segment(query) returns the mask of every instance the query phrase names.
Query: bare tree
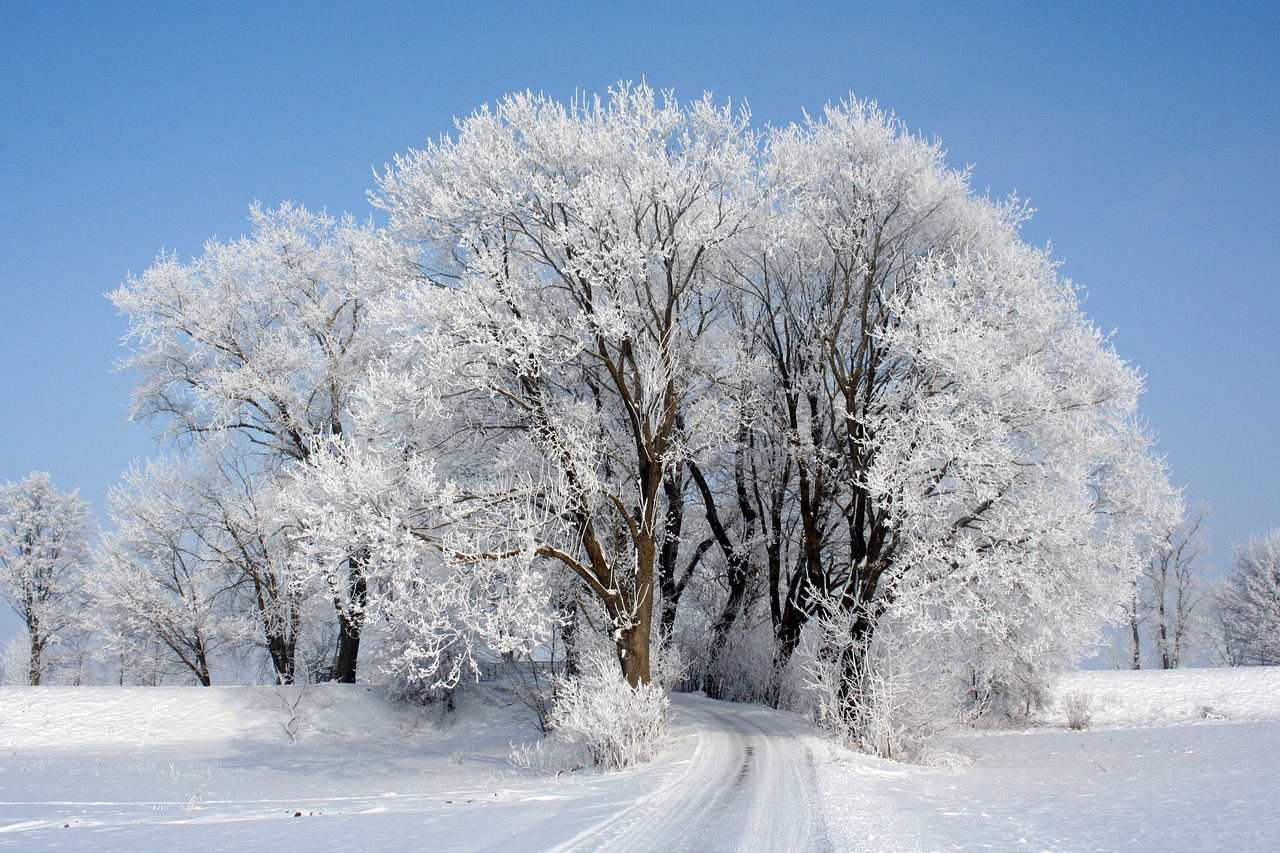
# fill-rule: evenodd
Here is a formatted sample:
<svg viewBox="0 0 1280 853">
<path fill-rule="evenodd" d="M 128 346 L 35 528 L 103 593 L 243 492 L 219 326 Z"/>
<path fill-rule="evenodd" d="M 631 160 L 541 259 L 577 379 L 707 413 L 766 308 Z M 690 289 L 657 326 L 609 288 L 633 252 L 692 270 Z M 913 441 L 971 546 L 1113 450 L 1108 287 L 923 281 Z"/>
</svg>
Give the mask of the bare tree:
<svg viewBox="0 0 1280 853">
<path fill-rule="evenodd" d="M 1172 669 L 1184 666 L 1200 632 L 1201 612 L 1206 593 L 1203 577 L 1207 568 L 1203 562 L 1208 549 L 1204 537 L 1204 509 L 1193 509 L 1183 521 L 1166 536 L 1139 582 L 1141 592 L 1139 603 L 1148 637 L 1160 669 Z M 1134 658 L 1138 659 L 1139 653 L 1135 647 Z"/>
</svg>

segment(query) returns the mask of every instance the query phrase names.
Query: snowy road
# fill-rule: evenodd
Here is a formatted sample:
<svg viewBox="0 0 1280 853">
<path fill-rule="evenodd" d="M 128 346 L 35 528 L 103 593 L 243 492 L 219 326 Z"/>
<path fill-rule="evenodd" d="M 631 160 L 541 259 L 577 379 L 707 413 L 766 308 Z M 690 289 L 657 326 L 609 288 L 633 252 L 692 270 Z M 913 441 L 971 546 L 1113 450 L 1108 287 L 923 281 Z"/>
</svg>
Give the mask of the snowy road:
<svg viewBox="0 0 1280 853">
<path fill-rule="evenodd" d="M 622 811 L 603 820 L 554 849 L 558 851 L 722 851 L 755 850 L 805 851 L 826 849 L 812 760 L 798 735 L 804 730 L 795 718 L 757 708 L 677 695 L 672 697 L 679 751 L 691 753 L 676 760 L 659 786 Z"/>
</svg>

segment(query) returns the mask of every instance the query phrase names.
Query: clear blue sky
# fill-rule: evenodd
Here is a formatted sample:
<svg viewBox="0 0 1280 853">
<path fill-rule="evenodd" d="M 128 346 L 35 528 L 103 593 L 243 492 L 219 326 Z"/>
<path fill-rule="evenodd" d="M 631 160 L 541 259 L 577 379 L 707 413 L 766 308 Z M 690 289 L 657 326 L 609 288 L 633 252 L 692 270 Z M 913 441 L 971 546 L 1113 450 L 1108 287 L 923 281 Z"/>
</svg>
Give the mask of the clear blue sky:
<svg viewBox="0 0 1280 853">
<path fill-rule="evenodd" d="M 1015 190 L 1040 211 L 1024 233 L 1036 245 L 1051 242 L 1065 274 L 1088 290 L 1086 310 L 1148 378 L 1144 410 L 1188 499 L 1209 503 L 1215 560 L 1226 561 L 1231 543 L 1280 524 L 1280 334 L 1280 47 L 1280 7 L 1273 3 L 643 3 L 67 3 L 0 1 L 0 482 L 48 469 L 61 489 L 79 488 L 101 518 L 107 490 L 131 461 L 154 451 L 147 428 L 124 423 L 131 377 L 110 372 L 126 325 L 102 295 L 150 264 L 161 247 L 197 256 L 205 239 L 243 234 L 249 203 L 292 201 L 366 216 L 373 171 L 398 153 L 452 130 L 452 120 L 513 90 L 534 89 L 561 98 L 640 78 L 689 100 L 710 89 L 719 98 L 749 102 L 757 124 L 785 124 L 853 92 L 893 110 L 913 129 L 941 139 L 953 166 L 974 165 L 974 187 L 1001 197 Z"/>
</svg>

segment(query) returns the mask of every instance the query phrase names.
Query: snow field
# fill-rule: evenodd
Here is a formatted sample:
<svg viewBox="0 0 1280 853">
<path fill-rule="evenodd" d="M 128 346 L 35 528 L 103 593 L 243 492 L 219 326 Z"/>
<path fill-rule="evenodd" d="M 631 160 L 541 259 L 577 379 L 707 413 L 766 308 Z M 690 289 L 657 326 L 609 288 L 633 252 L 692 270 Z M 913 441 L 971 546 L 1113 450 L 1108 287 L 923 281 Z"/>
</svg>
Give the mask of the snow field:
<svg viewBox="0 0 1280 853">
<path fill-rule="evenodd" d="M 1005 850 L 1084 851 L 1262 851 L 1280 848 L 1280 670 L 1072 673 L 1060 679 L 1056 696 L 1085 693 L 1092 716 L 1089 729 L 1070 732 L 1058 706 L 1029 729 L 964 732 L 952 737 L 952 748 L 971 763 L 956 769 L 908 766 L 851 752 L 822 737 L 797 715 L 679 695 L 672 700 L 673 736 L 654 763 L 609 775 L 586 771 L 541 775 L 517 768 L 509 760 L 511 744 L 537 739 L 526 709 L 487 689 L 470 692 L 447 721 L 435 710 L 390 702 L 375 688 L 356 686 L 181 688 L 0 688 L 0 850 L 225 850 L 232 847 L 280 850 L 810 850 L 888 851 Z"/>
<path fill-rule="evenodd" d="M 1059 679 L 1055 693 L 1060 707 L 1063 698 L 1073 693 L 1083 694 L 1087 700 L 1092 726 L 1139 726 L 1200 720 L 1256 721 L 1261 720 L 1280 720 L 1280 668 L 1242 667 L 1234 668 L 1123 671 L 1083 671 L 1064 674 Z M 1047 721 L 1061 722 L 1056 707 L 1043 715 Z"/>
<path fill-rule="evenodd" d="M 963 732 L 950 739 L 957 755 L 972 761 L 966 768 L 940 769 L 901 765 L 829 746 L 818 776 L 829 822 L 850 850 L 921 851 L 1033 850 L 1054 851 L 1268 851 L 1280 850 L 1280 780 L 1273 769 L 1280 763 L 1280 670 L 1252 669 L 1074 672 L 1059 678 L 1053 703 L 1029 729 Z M 1061 705 L 1072 693 L 1084 694 L 1091 715 L 1088 729 L 1069 731 Z"/>
</svg>

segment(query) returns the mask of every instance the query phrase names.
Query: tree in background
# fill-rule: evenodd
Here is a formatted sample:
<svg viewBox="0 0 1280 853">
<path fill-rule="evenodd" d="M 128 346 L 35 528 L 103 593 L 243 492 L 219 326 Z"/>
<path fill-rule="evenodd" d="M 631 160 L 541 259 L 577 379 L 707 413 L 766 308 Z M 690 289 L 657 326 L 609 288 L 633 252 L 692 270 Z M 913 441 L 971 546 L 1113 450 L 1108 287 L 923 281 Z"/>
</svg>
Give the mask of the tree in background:
<svg viewBox="0 0 1280 853">
<path fill-rule="evenodd" d="M 109 296 L 131 322 L 126 341 L 134 350 L 122 365 L 142 375 L 133 397 L 133 417 L 161 421 L 165 436 L 230 454 L 229 466 L 246 487 L 241 495 L 270 493 L 269 481 L 290 465 L 307 464 L 321 444 L 347 429 L 352 388 L 378 355 L 378 343 L 365 334 L 366 305 L 392 282 L 403 283 L 410 270 L 406 256 L 368 224 L 330 218 L 287 203 L 274 210 L 251 208 L 252 235 L 225 244 L 210 240 L 203 256 L 187 264 L 165 254 L 139 278 L 132 278 Z M 331 584 L 339 631 L 331 674 L 337 681 L 354 681 L 368 587 L 354 542 Z"/>
<path fill-rule="evenodd" d="M 1128 610 L 1128 620 L 1131 668 L 1140 669 L 1142 662 L 1142 636 L 1144 632 L 1159 669 L 1171 669 L 1185 666 L 1190 654 L 1204 638 L 1204 605 L 1207 592 L 1204 581 L 1206 568 L 1204 561 L 1208 548 L 1204 534 L 1204 509 L 1192 509 L 1181 523 L 1166 534 L 1151 561 L 1137 580 Z"/>
<path fill-rule="evenodd" d="M 199 542 L 202 525 L 180 469 L 152 463 L 144 470 L 134 468 L 125 475 L 125 485 L 110 491 L 108 513 L 115 528 L 105 533 L 95 552 L 95 571 L 89 581 L 97 630 L 105 645 L 120 659 L 122 681 L 138 659 L 154 663 L 153 649 L 163 648 L 170 662 L 207 687 L 212 683 L 211 659 L 216 649 L 227 641 L 217 600 L 229 589 L 224 574 L 209 565 Z"/>
<path fill-rule="evenodd" d="M 27 634 L 28 665 L 26 678 L 31 686 L 44 683 L 54 662 L 50 654 L 74 627 L 82 604 L 81 587 L 88 554 L 89 508 L 76 491 L 65 495 L 56 489 L 45 472 L 33 472 L 18 483 L 6 483 L 0 490 L 0 587 L 6 600 L 23 621 Z"/>
<path fill-rule="evenodd" d="M 1219 656 L 1222 662 L 1231 666 L 1267 666 L 1280 664 L 1280 528 L 1265 534 L 1251 537 L 1246 544 L 1235 548 L 1233 568 L 1220 584 L 1214 596 L 1214 617 Z"/>
</svg>

